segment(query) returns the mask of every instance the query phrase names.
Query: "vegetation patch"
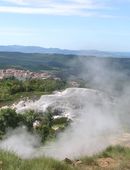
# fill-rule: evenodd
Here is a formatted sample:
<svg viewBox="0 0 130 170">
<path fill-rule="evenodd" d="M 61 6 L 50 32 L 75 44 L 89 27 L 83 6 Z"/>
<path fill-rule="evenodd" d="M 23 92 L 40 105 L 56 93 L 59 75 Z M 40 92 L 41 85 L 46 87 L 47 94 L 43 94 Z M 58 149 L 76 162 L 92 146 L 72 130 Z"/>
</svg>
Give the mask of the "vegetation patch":
<svg viewBox="0 0 130 170">
<path fill-rule="evenodd" d="M 118 145 L 116 146 L 111 146 L 107 148 L 107 149 L 100 153 L 91 157 L 85 157 L 81 158 L 82 162 L 82 169 L 85 170 L 85 168 L 91 170 L 129 170 L 130 168 L 130 148 L 124 147 Z"/>
<path fill-rule="evenodd" d="M 67 158 L 66 157 L 65 161 L 58 161 L 54 159 L 51 158 L 41 157 L 33 159 L 29 159 L 25 160 L 21 159 L 15 155 L 15 154 L 0 150 L 0 166 L 2 170 L 48 170 L 129 170 L 130 168 L 130 148 L 123 147 L 119 146 L 111 146 L 113 147 L 108 147 L 106 150 L 99 154 L 91 157 L 84 157 L 79 160 L 70 160 Z M 109 153 L 111 157 L 103 157 L 104 154 L 103 153 L 105 152 Z"/>
<path fill-rule="evenodd" d="M 41 137 L 41 142 L 43 143 L 47 140 L 53 139 L 56 137 L 57 133 L 61 132 L 69 125 L 70 121 L 69 119 L 62 117 L 64 118 L 59 118 L 55 119 L 53 118 L 53 114 L 52 112 L 48 110 L 47 112 L 43 113 L 36 113 L 35 111 L 31 110 L 25 112 L 21 114 L 18 114 L 15 110 L 8 108 L 6 109 L 1 109 L 0 112 L 0 136 L 1 140 L 2 138 L 5 134 L 7 129 L 10 128 L 14 129 L 20 126 L 26 126 L 29 132 L 37 134 Z M 58 129 L 53 128 L 55 127 L 58 127 Z"/>
<path fill-rule="evenodd" d="M 51 158 L 39 157 L 41 158 L 33 159 L 23 160 L 18 157 L 14 154 L 4 151 L 0 150 L 0 168 L 3 170 L 74 170 L 74 168 L 70 165 L 68 165 L 63 162 L 55 160 Z"/>
<path fill-rule="evenodd" d="M 49 94 L 56 90 L 61 90 L 66 88 L 67 84 L 66 82 L 61 80 L 47 79 L 41 80 L 43 79 L 33 79 L 22 81 L 12 78 L 8 78 L 10 79 L 6 79 L 0 80 L 0 101 L 1 105 L 5 103 L 5 104 L 9 102 L 13 101 L 13 102 L 17 100 L 21 97 L 26 97 L 31 96 L 31 97 L 44 94 Z"/>
</svg>

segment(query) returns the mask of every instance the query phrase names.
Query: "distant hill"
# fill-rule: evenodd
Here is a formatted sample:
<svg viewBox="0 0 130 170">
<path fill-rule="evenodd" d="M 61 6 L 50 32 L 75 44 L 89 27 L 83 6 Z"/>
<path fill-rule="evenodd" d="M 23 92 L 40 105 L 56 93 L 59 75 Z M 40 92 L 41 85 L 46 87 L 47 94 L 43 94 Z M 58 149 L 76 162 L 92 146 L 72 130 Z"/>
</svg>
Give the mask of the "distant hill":
<svg viewBox="0 0 130 170">
<path fill-rule="evenodd" d="M 121 71 L 122 70 L 126 70 L 129 74 L 130 75 L 130 58 L 126 58 L 108 57 L 100 57 L 84 56 L 80 56 L 69 54 L 71 55 L 59 54 L 50 54 L 34 53 L 30 53 L 12 52 L 0 52 L 0 69 L 13 67 L 21 69 L 28 69 L 34 71 L 39 71 L 43 70 L 59 73 L 63 75 L 64 76 L 72 75 L 76 75 L 78 71 L 80 74 L 82 67 L 83 61 L 87 64 L 88 62 L 94 64 L 96 59 L 98 62 L 103 61 L 108 62 L 111 67 L 116 68 Z"/>
<path fill-rule="evenodd" d="M 52 48 L 46 48 L 35 46 L 22 46 L 14 45 L 10 45 L 8 46 L 0 46 L 0 52 L 14 52 L 31 53 L 40 53 L 57 54 L 63 54 L 70 55 L 68 54 L 79 55 L 94 56 L 103 57 L 130 57 L 130 52 L 109 52 L 105 51 L 91 50 L 70 50 L 66 49 Z"/>
<path fill-rule="evenodd" d="M 42 71 L 46 71 L 53 74 L 62 79 L 67 80 L 79 81 L 87 85 L 87 88 L 102 89 L 108 91 L 110 91 L 108 87 L 106 89 L 106 84 L 102 84 L 102 86 L 99 84 L 104 81 L 104 77 L 106 77 L 108 86 L 112 83 L 110 82 L 116 79 L 115 83 L 115 87 L 117 87 L 118 91 L 122 91 L 119 89 L 123 89 L 123 85 L 126 81 L 126 84 L 130 84 L 130 58 L 105 57 L 80 56 L 76 55 L 54 54 L 30 53 L 12 52 L 11 52 L 0 52 L 0 69 L 11 68 L 15 68 L 29 70 L 38 72 Z M 101 80 L 99 81 L 95 84 L 94 82 L 93 84 L 94 77 L 97 80 Z M 102 64 L 104 65 L 105 62 L 105 66 L 102 70 Z M 91 71 L 91 66 L 93 67 L 94 71 L 94 73 L 92 69 Z M 110 73 L 108 72 L 113 71 Z M 95 76 L 96 73 L 96 77 Z"/>
<path fill-rule="evenodd" d="M 74 55 L 55 54 L 48 54 L 34 53 L 30 53 L 12 52 L 0 52 L 0 69 L 13 67 L 21 69 L 28 69 L 34 71 L 39 71 L 43 70 L 50 71 L 58 71 L 67 70 L 70 68 L 70 64 L 73 59 L 78 57 Z"/>
</svg>

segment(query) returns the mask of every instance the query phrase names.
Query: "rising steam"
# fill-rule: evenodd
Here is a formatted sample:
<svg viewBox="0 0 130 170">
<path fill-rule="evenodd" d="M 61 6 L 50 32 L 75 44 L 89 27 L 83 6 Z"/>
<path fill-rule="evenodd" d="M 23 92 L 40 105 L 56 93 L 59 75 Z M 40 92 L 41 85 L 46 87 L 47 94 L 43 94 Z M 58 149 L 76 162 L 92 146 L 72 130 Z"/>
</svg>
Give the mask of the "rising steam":
<svg viewBox="0 0 130 170">
<path fill-rule="evenodd" d="M 88 79 L 91 79 L 91 84 L 94 89 L 83 88 L 69 88 L 61 92 L 57 92 L 54 94 L 41 96 L 41 98 L 35 102 L 31 101 L 23 102 L 18 103 L 15 107 L 17 112 L 20 113 L 24 112 L 26 110 L 33 109 L 40 112 L 44 113 L 48 107 L 61 110 L 61 115 L 71 118 L 73 121 L 70 126 L 66 129 L 64 133 L 60 133 L 57 138 L 55 142 L 48 143 L 44 147 L 40 143 L 40 139 L 27 132 L 26 129 L 20 128 L 10 133 L 8 132 L 4 140 L 0 143 L 0 147 L 6 149 L 12 150 L 22 157 L 26 158 L 44 155 L 60 159 L 64 159 L 66 157 L 72 158 L 76 158 L 85 155 L 90 155 L 99 151 L 112 144 L 116 136 L 121 134 L 123 130 L 124 125 L 129 116 L 129 104 L 130 98 L 127 92 L 129 89 L 125 82 L 121 83 L 121 89 L 119 94 L 117 96 L 117 91 L 118 91 L 116 87 L 120 81 L 125 79 L 125 74 L 118 72 L 114 69 L 109 69 L 108 64 L 104 63 L 87 63 L 80 61 L 80 65 L 82 63 L 82 71 L 79 76 L 86 80 L 86 87 Z M 126 115 L 126 119 L 122 119 L 124 116 L 121 115 Z M 98 91 L 94 88 L 98 86 Z"/>
</svg>

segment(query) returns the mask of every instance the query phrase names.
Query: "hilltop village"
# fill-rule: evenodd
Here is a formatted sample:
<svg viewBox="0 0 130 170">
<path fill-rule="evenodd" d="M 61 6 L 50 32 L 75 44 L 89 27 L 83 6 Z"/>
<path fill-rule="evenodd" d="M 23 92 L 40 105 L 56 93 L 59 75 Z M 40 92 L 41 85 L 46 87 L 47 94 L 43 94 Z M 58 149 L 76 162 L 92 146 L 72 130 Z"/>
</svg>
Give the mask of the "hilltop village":
<svg viewBox="0 0 130 170">
<path fill-rule="evenodd" d="M 8 68 L 10 69 L 1 69 L 0 72 L 0 78 L 1 80 L 5 78 L 9 78 L 13 77 L 20 80 L 33 79 L 44 79 L 53 78 L 57 78 L 53 76 L 55 75 L 51 75 L 50 73 L 46 72 L 32 72 L 28 70 L 23 70 L 12 68 Z"/>
</svg>

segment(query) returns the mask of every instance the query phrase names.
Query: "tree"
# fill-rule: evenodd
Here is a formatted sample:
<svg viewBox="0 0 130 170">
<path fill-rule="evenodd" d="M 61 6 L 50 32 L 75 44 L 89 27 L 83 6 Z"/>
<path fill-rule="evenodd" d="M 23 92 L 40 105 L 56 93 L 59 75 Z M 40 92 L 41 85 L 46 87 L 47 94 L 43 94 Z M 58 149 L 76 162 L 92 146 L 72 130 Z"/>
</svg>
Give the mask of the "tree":
<svg viewBox="0 0 130 170">
<path fill-rule="evenodd" d="M 16 111 L 9 108 L 8 109 L 4 109 L 0 110 L 0 130 L 1 132 L 5 132 L 6 128 L 11 127 L 12 128 L 16 128 L 22 120 L 22 116 L 21 115 L 16 113 Z"/>
</svg>

